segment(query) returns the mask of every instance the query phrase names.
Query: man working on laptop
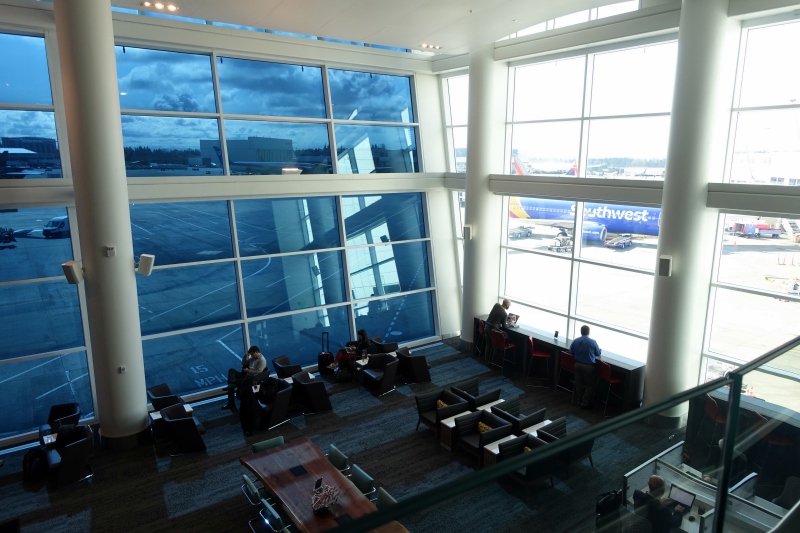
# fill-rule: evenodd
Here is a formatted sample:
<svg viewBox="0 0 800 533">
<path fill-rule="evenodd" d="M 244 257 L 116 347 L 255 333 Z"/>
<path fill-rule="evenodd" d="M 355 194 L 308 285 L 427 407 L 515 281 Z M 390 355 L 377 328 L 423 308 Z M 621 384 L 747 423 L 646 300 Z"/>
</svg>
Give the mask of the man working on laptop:
<svg viewBox="0 0 800 533">
<path fill-rule="evenodd" d="M 648 483 L 649 493 L 638 490 L 635 490 L 633 495 L 634 503 L 634 507 L 636 514 L 645 518 L 652 524 L 652 533 L 669 533 L 671 528 L 680 526 L 682 519 L 682 514 L 686 509 L 679 505 L 676 505 L 673 510 L 666 505 L 672 502 L 667 498 L 663 498 L 665 491 L 665 483 L 662 477 L 654 475 L 649 478 Z"/>
</svg>

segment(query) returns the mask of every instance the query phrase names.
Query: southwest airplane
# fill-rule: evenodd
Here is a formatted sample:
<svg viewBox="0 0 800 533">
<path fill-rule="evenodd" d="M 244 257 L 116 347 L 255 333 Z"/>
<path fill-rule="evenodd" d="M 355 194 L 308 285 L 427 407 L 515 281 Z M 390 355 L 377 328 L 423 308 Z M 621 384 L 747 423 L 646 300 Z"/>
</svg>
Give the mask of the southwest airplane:
<svg viewBox="0 0 800 533">
<path fill-rule="evenodd" d="M 651 207 L 623 206 L 611 204 L 584 203 L 583 240 L 604 242 L 608 234 L 632 234 L 658 236 L 660 221 L 660 209 Z M 570 201 L 517 197 L 510 197 L 510 217 L 525 220 L 529 220 L 544 225 L 571 230 L 574 226 L 576 204 Z"/>
</svg>

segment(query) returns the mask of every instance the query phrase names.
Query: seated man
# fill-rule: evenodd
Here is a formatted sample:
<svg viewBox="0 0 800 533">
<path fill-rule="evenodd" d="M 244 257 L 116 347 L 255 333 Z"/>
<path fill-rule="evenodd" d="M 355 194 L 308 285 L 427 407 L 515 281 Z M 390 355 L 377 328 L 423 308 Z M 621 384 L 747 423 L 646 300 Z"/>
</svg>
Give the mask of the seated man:
<svg viewBox="0 0 800 533">
<path fill-rule="evenodd" d="M 665 482 L 660 476 L 654 475 L 649 478 L 648 483 L 649 494 L 639 490 L 635 490 L 633 496 L 636 514 L 645 518 L 652 524 L 652 533 L 669 533 L 671 528 L 680 526 L 682 519 L 682 513 L 685 509 L 678 504 L 673 511 L 665 505 L 672 501 L 667 498 L 663 498 L 665 491 Z"/>
<path fill-rule="evenodd" d="M 232 368 L 228 370 L 228 386 L 222 390 L 228 391 L 228 398 L 227 403 L 221 409 L 231 409 L 235 407 L 234 395 L 239 386 L 244 384 L 250 385 L 252 381 L 252 377 L 262 372 L 266 369 L 266 361 L 257 346 L 251 346 L 244 355 L 241 362 L 242 370 L 240 372 Z"/>
</svg>

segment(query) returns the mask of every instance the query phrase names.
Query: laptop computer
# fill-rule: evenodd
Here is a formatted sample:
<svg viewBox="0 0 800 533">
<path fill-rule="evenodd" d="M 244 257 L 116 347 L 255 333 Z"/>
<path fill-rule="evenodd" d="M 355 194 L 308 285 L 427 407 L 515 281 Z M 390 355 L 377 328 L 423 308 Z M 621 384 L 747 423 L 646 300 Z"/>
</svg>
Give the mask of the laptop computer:
<svg viewBox="0 0 800 533">
<path fill-rule="evenodd" d="M 519 327 L 517 323 L 519 319 L 519 316 L 514 314 L 509 314 L 508 317 L 508 326 L 514 328 Z"/>
<path fill-rule="evenodd" d="M 679 505 L 684 508 L 681 514 L 688 513 L 691 509 L 695 500 L 696 495 L 678 487 L 672 484 L 669 495 L 670 503 L 666 506 L 672 509 Z"/>
</svg>

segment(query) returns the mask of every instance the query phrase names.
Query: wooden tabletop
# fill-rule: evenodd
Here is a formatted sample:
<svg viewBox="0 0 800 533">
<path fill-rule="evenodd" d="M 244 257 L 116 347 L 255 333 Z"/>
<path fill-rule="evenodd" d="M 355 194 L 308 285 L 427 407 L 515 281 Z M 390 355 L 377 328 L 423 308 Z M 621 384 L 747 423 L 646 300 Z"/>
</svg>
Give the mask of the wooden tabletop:
<svg viewBox="0 0 800 533">
<path fill-rule="evenodd" d="M 354 486 L 352 482 L 340 473 L 308 438 L 302 438 L 290 442 L 282 446 L 240 458 L 240 463 L 253 472 L 263 484 L 277 499 L 299 531 L 309 533 L 322 532 L 359 517 L 377 511 L 375 505 Z M 327 512 L 320 514 L 313 513 L 311 506 L 311 498 L 316 480 L 321 477 L 323 486 L 329 485 L 340 489 L 337 503 Z M 373 531 L 383 533 L 408 531 L 398 522 L 390 522 Z"/>
</svg>

